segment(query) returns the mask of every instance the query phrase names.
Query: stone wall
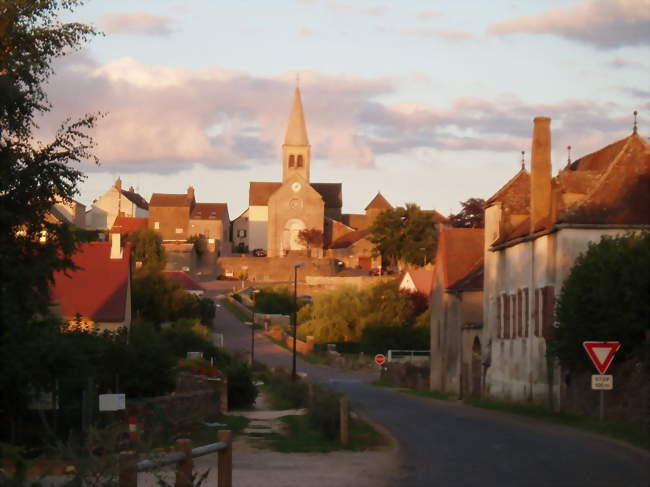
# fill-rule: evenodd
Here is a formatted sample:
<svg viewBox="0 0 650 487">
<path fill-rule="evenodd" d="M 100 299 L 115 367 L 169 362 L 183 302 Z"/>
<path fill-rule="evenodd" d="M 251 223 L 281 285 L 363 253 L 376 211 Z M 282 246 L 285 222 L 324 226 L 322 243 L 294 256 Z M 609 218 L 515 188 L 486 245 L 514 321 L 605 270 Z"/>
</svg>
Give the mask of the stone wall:
<svg viewBox="0 0 650 487">
<path fill-rule="evenodd" d="M 386 381 L 398 386 L 421 391 L 429 391 L 429 377 L 430 373 L 428 365 L 409 363 L 400 363 L 390 362 L 383 365 L 381 369 L 381 380 Z"/>
<path fill-rule="evenodd" d="M 181 373 L 177 375 L 176 391 L 170 395 L 150 398 L 127 400 L 126 409 L 126 416 L 135 416 L 137 420 L 139 437 L 140 441 L 149 442 L 167 441 L 179 434 L 186 431 L 194 424 L 214 416 L 219 413 L 227 411 L 227 382 L 225 378 L 211 378 L 185 373 Z"/>
<path fill-rule="evenodd" d="M 329 289 L 345 286 L 355 287 L 358 289 L 362 289 L 370 287 L 385 281 L 388 281 L 395 278 L 395 276 L 349 276 L 345 277 L 333 276 L 306 276 L 306 283 L 311 286 L 317 286 Z"/>
<path fill-rule="evenodd" d="M 322 275 L 327 276 L 335 274 L 335 264 L 333 259 L 320 259 L 297 255 L 276 258 L 243 256 L 237 257 L 219 257 L 216 262 L 216 273 L 224 275 L 231 273 L 235 278 L 243 273 L 247 276 L 246 281 L 271 281 L 292 283 L 294 279 L 294 266 L 298 264 L 304 264 L 303 268 L 299 269 L 297 275 L 299 281 L 304 281 L 307 276 Z"/>
<path fill-rule="evenodd" d="M 290 325 L 290 316 L 279 314 L 269 314 L 255 313 L 255 323 L 262 326 L 265 326 L 265 330 L 269 326 L 275 325 L 286 326 Z M 247 307 L 230 296 L 227 296 L 228 301 L 230 302 L 244 313 L 252 320 L 252 311 Z"/>
<path fill-rule="evenodd" d="M 644 372 L 644 365 L 642 361 L 629 360 L 625 362 L 611 365 L 607 373 L 613 375 L 614 389 L 604 392 L 605 418 L 623 420 L 648 426 L 650 422 L 650 380 Z M 561 389 L 562 393 L 560 406 L 563 411 L 598 416 L 599 412 L 599 391 L 591 391 L 591 375 L 596 373 L 595 369 L 591 371 L 564 375 Z"/>
<path fill-rule="evenodd" d="M 286 334 L 281 326 L 275 326 L 271 327 L 273 328 L 264 334 L 270 336 L 281 343 L 287 346 L 288 348 L 293 349 L 293 337 Z M 296 351 L 306 355 L 313 353 L 314 347 L 314 339 L 312 336 L 308 336 L 306 342 L 300 340 L 296 340 Z"/>
</svg>

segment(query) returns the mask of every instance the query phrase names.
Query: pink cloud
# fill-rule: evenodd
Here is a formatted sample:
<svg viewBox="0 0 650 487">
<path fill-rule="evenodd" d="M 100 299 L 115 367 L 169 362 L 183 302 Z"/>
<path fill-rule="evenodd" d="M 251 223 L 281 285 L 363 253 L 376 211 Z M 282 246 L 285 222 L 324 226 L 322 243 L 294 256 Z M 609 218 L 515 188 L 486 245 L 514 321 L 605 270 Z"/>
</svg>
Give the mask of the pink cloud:
<svg viewBox="0 0 650 487">
<path fill-rule="evenodd" d="M 431 9 L 424 9 L 426 10 L 421 10 L 417 12 L 416 17 L 419 20 L 425 21 L 430 19 L 433 18 L 443 16 L 444 14 L 441 10 Z"/>
<path fill-rule="evenodd" d="M 100 18 L 100 24 L 105 31 L 110 34 L 118 34 L 122 33 L 133 34 L 140 34 L 158 36 L 165 36 L 170 35 L 173 31 L 171 25 L 173 20 L 168 17 L 155 15 L 144 12 L 132 12 L 128 13 L 122 13 L 106 15 Z"/>
<path fill-rule="evenodd" d="M 470 40 L 476 38 L 473 34 L 461 31 L 454 31 L 430 28 L 416 28 L 414 29 L 406 29 L 401 31 L 401 33 L 408 35 L 425 38 L 436 38 L 452 42 L 457 42 Z"/>
<path fill-rule="evenodd" d="M 98 111 L 107 113 L 94 131 L 98 154 L 103 165 L 125 171 L 172 172 L 199 163 L 210 167 L 235 168 L 276 161 L 279 156 L 295 84 L 295 72 L 273 77 L 262 77 L 215 67 L 199 71 L 170 67 L 146 65 L 127 57 L 98 65 L 81 53 L 64 59 L 57 67 L 49 92 L 54 111 L 40 122 L 43 137 L 51 135 L 62 118 Z M 349 76 L 334 76 L 315 71 L 301 72 L 301 87 L 313 157 L 328 160 L 332 164 L 371 168 L 378 156 L 409 153 L 418 147 L 438 150 L 512 152 L 528 149 L 532 118 L 539 115 L 551 116 L 561 144 L 571 144 L 578 155 L 583 141 L 595 138 L 614 140 L 612 134 L 621 134 L 630 126 L 629 117 L 613 118 L 617 105 L 570 99 L 556 104 L 532 105 L 509 95 L 492 100 L 469 96 L 456 98 L 441 106 L 412 103 L 386 103 L 377 100 L 398 91 L 400 84 L 411 79 L 389 78 L 372 79 Z"/>
<path fill-rule="evenodd" d="M 648 0 L 580 0 L 568 9 L 557 7 L 540 14 L 511 19 L 492 25 L 488 32 L 494 35 L 504 35 L 521 32 L 535 34 L 551 34 L 593 45 L 601 49 L 611 49 L 631 45 L 643 45 L 650 44 L 650 5 Z"/>
</svg>

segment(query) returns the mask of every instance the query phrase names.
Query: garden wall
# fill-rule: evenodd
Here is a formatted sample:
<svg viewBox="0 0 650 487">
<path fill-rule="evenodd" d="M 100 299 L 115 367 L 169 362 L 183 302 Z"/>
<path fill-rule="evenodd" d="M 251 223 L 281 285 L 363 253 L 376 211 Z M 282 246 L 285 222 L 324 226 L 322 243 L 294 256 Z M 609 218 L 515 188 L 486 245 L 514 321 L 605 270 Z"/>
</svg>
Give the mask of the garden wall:
<svg viewBox="0 0 650 487">
<path fill-rule="evenodd" d="M 389 382 L 397 386 L 423 391 L 429 391 L 429 378 L 430 370 L 428 365 L 416 364 L 408 362 L 404 363 L 400 363 L 390 362 L 383 365 L 381 369 L 381 380 Z"/>
</svg>

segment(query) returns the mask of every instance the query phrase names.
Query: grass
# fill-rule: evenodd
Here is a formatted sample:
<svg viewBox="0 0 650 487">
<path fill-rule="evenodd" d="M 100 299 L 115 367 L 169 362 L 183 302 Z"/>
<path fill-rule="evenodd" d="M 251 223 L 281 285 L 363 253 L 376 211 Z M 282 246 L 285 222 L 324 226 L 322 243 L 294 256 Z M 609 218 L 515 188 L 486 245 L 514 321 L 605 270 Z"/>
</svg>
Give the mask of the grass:
<svg viewBox="0 0 650 487">
<path fill-rule="evenodd" d="M 265 448 L 284 453 L 308 453 L 317 452 L 321 453 L 347 449 L 347 450 L 360 451 L 382 444 L 381 435 L 368 423 L 360 419 L 350 418 L 349 443 L 343 447 L 338 438 L 334 439 L 326 438 L 321 431 L 313 428 L 305 415 L 291 415 L 280 418 L 286 428 L 283 434 L 274 432 L 270 433 L 260 433 L 256 435 L 261 441 L 256 441 L 256 446 Z"/>
<path fill-rule="evenodd" d="M 458 397 L 451 393 L 447 393 L 435 391 L 425 391 L 408 389 L 404 389 L 402 392 L 417 396 L 435 399 L 440 400 L 450 400 L 455 399 Z"/>
<path fill-rule="evenodd" d="M 645 428 L 639 427 L 639 425 L 617 420 L 608 419 L 601 421 L 595 417 L 564 412 L 554 412 L 542 405 L 533 403 L 514 403 L 486 400 L 465 400 L 466 404 L 476 407 L 509 413 L 533 418 L 588 431 L 624 441 L 650 451 L 650 436 Z"/>
<path fill-rule="evenodd" d="M 235 305 L 226 299 L 221 300 L 221 304 L 238 319 L 243 322 L 250 321 L 250 317 Z"/>
</svg>

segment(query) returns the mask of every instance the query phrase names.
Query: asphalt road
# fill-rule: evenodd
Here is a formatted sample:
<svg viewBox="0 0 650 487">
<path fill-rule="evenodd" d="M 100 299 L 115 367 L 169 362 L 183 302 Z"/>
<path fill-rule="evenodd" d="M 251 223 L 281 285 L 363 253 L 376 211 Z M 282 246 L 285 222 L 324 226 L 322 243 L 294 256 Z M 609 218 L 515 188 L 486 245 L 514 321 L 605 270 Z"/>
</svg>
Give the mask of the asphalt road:
<svg viewBox="0 0 650 487">
<path fill-rule="evenodd" d="M 503 487 L 648 487 L 650 483 L 650 454 L 622 445 L 614 441 L 569 428 L 507 414 L 473 408 L 457 402 L 439 401 L 401 394 L 393 390 L 367 385 L 363 382 L 377 378 L 376 374 L 345 372 L 304 362 L 298 359 L 298 371 L 307 373 L 308 379 L 328 382 L 349 396 L 353 406 L 387 429 L 400 442 L 403 466 L 389 485 L 409 487 L 450 486 Z M 250 330 L 221 306 L 215 318 L 215 330 L 224 334 L 225 347 L 250 351 Z M 282 366 L 291 370 L 291 353 L 256 335 L 255 358 L 271 366 Z"/>
</svg>

